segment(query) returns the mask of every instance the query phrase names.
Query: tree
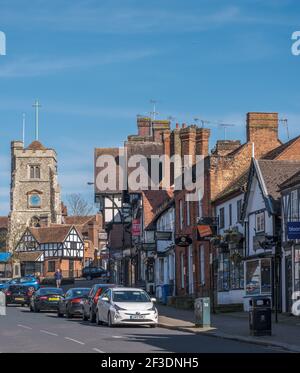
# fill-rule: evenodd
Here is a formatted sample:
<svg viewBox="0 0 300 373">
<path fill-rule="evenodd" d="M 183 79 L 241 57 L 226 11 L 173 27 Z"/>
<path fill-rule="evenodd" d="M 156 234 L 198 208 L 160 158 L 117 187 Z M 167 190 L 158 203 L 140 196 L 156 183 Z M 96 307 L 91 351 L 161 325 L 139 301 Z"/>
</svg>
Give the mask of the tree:
<svg viewBox="0 0 300 373">
<path fill-rule="evenodd" d="M 94 208 L 92 204 L 91 204 L 80 194 L 78 194 L 74 193 L 67 196 L 67 200 L 68 210 L 70 214 L 70 215 L 77 216 L 87 216 L 93 213 Z"/>
</svg>

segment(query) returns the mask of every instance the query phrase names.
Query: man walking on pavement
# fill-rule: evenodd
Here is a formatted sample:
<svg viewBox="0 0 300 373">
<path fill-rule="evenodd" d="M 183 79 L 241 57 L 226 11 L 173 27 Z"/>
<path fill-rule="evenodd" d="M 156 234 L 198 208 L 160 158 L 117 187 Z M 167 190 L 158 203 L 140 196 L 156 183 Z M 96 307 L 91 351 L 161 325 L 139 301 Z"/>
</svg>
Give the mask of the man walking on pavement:
<svg viewBox="0 0 300 373">
<path fill-rule="evenodd" d="M 56 282 L 57 289 L 58 288 L 62 287 L 61 286 L 62 276 L 61 270 L 58 268 L 55 273 L 54 275 Z"/>
</svg>

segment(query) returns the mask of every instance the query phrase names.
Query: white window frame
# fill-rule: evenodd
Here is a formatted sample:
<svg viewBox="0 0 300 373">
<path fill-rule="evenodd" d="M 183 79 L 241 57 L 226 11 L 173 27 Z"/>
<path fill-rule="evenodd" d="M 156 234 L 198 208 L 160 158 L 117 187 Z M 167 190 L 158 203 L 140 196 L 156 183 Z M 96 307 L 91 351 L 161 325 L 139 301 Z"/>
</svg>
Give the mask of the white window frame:
<svg viewBox="0 0 300 373">
<path fill-rule="evenodd" d="M 255 215 L 255 223 L 256 233 L 260 233 L 265 232 L 265 212 L 263 211 L 264 212 L 260 212 Z"/>
</svg>

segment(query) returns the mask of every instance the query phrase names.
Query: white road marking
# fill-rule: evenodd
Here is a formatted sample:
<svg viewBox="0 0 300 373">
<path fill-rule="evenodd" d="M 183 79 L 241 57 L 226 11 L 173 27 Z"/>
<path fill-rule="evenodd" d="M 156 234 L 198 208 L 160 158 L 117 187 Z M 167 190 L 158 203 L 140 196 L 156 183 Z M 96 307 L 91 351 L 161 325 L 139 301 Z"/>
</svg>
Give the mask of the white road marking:
<svg viewBox="0 0 300 373">
<path fill-rule="evenodd" d="M 40 330 L 41 333 L 43 333 L 54 336 L 58 336 L 58 334 L 54 333 L 44 330 Z"/>
<path fill-rule="evenodd" d="M 32 328 L 28 326 L 20 324 L 18 324 L 18 326 L 24 328 L 25 329 L 32 330 Z"/>
<path fill-rule="evenodd" d="M 118 339 L 122 339 L 124 337 L 120 336 L 112 336 L 112 338 Z"/>
<path fill-rule="evenodd" d="M 99 353 L 105 353 L 105 352 L 99 349 L 95 348 L 93 348 L 93 350 Z"/>
<path fill-rule="evenodd" d="M 69 338 L 71 337 L 63 337 L 67 340 L 69 340 L 82 345 L 85 345 L 85 343 L 77 340 L 75 339 Z"/>
</svg>

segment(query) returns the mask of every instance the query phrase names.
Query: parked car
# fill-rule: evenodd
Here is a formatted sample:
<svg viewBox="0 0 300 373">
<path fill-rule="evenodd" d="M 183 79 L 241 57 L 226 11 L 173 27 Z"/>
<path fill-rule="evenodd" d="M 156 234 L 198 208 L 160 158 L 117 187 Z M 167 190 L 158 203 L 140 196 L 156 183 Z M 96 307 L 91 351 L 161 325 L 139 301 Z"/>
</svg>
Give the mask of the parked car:
<svg viewBox="0 0 300 373">
<path fill-rule="evenodd" d="M 44 287 L 46 288 L 41 288 L 34 293 L 33 294 L 30 301 L 30 311 L 34 312 L 38 312 L 42 310 L 56 310 L 57 312 L 59 301 L 60 303 L 61 298 L 63 298 L 63 290 L 60 288 L 56 288 Z"/>
<path fill-rule="evenodd" d="M 62 317 L 65 315 L 69 318 L 73 317 L 75 315 L 82 315 L 82 306 L 84 301 L 87 297 L 89 293 L 90 289 L 91 288 L 70 288 L 66 293 L 63 298 L 61 298 L 58 304 L 58 309 L 57 313 L 58 317 Z"/>
<path fill-rule="evenodd" d="M 13 304 L 19 304 L 23 306 L 28 305 L 30 304 L 30 300 L 32 295 L 34 291 L 32 288 L 24 285 L 16 284 L 12 284 L 14 285 L 10 285 L 6 288 L 4 292 L 6 297 L 6 305 Z"/>
<path fill-rule="evenodd" d="M 109 284 L 95 284 L 90 290 L 90 291 L 87 297 L 84 301 L 82 307 L 82 319 L 85 321 L 89 320 L 91 322 L 95 322 L 96 320 L 96 313 L 97 303 L 99 298 L 101 294 L 109 288 L 116 286 L 117 285 Z"/>
<path fill-rule="evenodd" d="M 86 278 L 87 280 L 91 280 L 95 278 L 101 278 L 106 280 L 106 282 L 109 278 L 108 273 L 104 268 L 100 267 L 84 267 L 82 271 L 82 277 Z"/>
<path fill-rule="evenodd" d="M 148 294 L 142 289 L 136 288 L 122 288 L 116 287 L 111 289 L 107 289 L 99 299 L 96 310 L 96 322 L 98 325 L 106 323 L 111 327 L 124 324 L 127 325 L 149 325 L 152 327 L 156 327 L 158 322 L 158 312 L 155 306 L 156 298 L 150 298 Z"/>
<path fill-rule="evenodd" d="M 22 277 L 16 278 L 11 279 L 6 282 L 0 283 L 0 290 L 3 289 L 5 290 L 6 289 L 11 285 L 22 285 L 31 287 L 35 290 L 38 290 L 40 286 L 39 281 L 36 277 L 32 276 L 26 276 Z"/>
</svg>

